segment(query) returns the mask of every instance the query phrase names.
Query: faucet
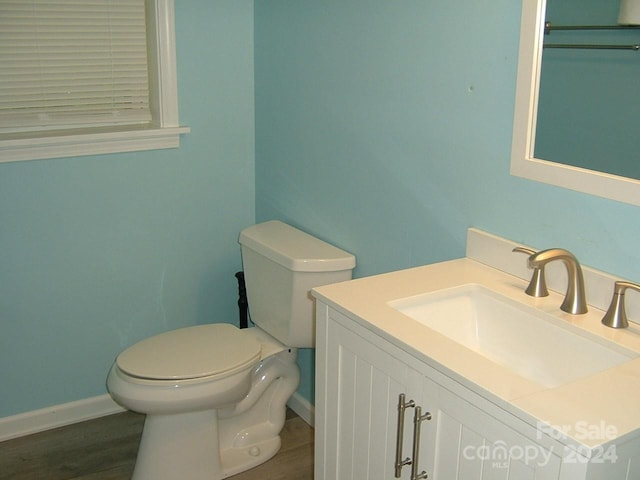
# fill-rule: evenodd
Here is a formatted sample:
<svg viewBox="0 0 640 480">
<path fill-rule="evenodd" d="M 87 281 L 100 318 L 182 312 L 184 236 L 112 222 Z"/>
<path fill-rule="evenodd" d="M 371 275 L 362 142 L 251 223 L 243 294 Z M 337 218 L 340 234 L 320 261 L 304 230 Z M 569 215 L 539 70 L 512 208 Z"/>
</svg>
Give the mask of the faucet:
<svg viewBox="0 0 640 480">
<path fill-rule="evenodd" d="M 640 292 L 640 284 L 622 281 L 615 281 L 614 294 L 608 310 L 602 319 L 602 323 L 607 326 L 613 328 L 624 328 L 628 327 L 628 321 L 626 313 L 624 300 L 626 289 L 632 289 Z"/>
<path fill-rule="evenodd" d="M 545 297 L 549 295 L 545 279 L 544 264 L 539 267 L 534 268 L 533 274 L 529 284 L 525 291 L 526 294 L 535 297 Z M 526 255 L 530 256 L 536 253 L 535 250 L 525 247 L 520 246 L 513 249 L 512 251 L 526 254 Z"/>
<path fill-rule="evenodd" d="M 583 314 L 588 311 L 586 301 L 583 273 L 577 258 L 570 252 L 564 249 L 558 248 L 550 248 L 552 249 L 543 250 L 533 254 L 529 257 L 528 263 L 531 268 L 537 269 L 541 269 L 548 263 L 556 260 L 560 260 L 565 264 L 568 274 L 568 285 L 564 300 L 560 308 L 564 311 L 571 314 Z"/>
</svg>

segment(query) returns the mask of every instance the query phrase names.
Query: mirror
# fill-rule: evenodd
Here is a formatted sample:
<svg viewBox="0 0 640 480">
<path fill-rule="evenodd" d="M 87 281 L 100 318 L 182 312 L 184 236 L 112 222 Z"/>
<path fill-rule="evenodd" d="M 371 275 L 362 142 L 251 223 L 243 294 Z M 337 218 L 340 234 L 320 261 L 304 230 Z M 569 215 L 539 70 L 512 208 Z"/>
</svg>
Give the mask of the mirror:
<svg viewBox="0 0 640 480">
<path fill-rule="evenodd" d="M 542 96 L 540 92 L 545 24 L 546 0 L 523 0 L 522 5 L 521 32 L 519 53 L 511 165 L 511 174 L 518 176 L 640 206 L 640 180 L 627 175 L 634 174 L 620 171 L 607 171 L 606 164 L 613 163 L 604 158 L 603 166 L 593 166 L 593 162 L 588 164 L 580 159 L 568 158 L 567 152 L 561 153 L 557 150 L 550 152 L 543 144 L 544 137 L 535 138 L 538 130 L 542 136 L 547 125 L 541 124 L 546 114 L 544 108 L 539 112 Z M 637 120 L 628 126 L 626 139 L 632 133 L 635 142 Z M 563 119 L 564 125 L 572 128 L 574 121 Z M 640 62 L 636 52 L 624 52 Z M 607 43 L 627 43 L 629 38 Z M 617 143 L 604 133 L 605 141 Z M 637 95 L 637 88 L 629 94 Z M 603 58 L 604 53 L 600 53 L 597 58 Z M 637 164 L 637 156 L 631 159 Z M 575 23 L 581 23 L 578 18 Z M 622 52 L 613 52 L 618 55 Z"/>
</svg>

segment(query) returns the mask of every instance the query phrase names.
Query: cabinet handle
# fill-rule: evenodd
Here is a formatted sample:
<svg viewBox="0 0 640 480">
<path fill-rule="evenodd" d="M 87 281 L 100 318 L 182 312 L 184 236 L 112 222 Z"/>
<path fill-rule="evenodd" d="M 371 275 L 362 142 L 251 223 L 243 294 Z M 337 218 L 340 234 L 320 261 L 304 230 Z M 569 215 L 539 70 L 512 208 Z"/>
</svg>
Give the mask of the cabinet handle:
<svg viewBox="0 0 640 480">
<path fill-rule="evenodd" d="M 415 407 L 414 422 L 413 447 L 413 461 L 411 465 L 411 480 L 419 480 L 426 479 L 428 476 L 425 470 L 418 474 L 419 456 L 421 429 L 422 422 L 426 420 L 431 420 L 432 416 L 430 412 L 426 412 L 423 416 L 421 407 L 417 406 Z"/>
<path fill-rule="evenodd" d="M 408 456 L 406 459 L 402 460 L 403 442 L 404 418 L 406 408 L 414 408 L 416 403 L 412 400 L 405 402 L 405 394 L 399 394 L 397 427 L 396 446 L 395 471 L 395 478 L 400 478 L 403 466 L 411 464 L 411 460 Z"/>
</svg>

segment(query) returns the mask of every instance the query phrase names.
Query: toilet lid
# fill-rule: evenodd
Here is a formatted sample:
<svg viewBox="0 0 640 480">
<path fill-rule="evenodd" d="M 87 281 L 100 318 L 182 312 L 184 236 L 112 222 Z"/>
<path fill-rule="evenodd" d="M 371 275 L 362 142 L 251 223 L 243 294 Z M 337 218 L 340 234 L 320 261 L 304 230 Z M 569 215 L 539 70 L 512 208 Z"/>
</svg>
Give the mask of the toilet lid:
<svg viewBox="0 0 640 480">
<path fill-rule="evenodd" d="M 260 358 L 261 345 L 252 335 L 229 324 L 211 324 L 178 329 L 157 335 L 144 340 L 123 351 L 117 358 L 116 362 L 119 368 L 129 375 L 141 378 L 162 380 L 199 378 L 212 375 L 229 374 L 256 361 Z"/>
</svg>

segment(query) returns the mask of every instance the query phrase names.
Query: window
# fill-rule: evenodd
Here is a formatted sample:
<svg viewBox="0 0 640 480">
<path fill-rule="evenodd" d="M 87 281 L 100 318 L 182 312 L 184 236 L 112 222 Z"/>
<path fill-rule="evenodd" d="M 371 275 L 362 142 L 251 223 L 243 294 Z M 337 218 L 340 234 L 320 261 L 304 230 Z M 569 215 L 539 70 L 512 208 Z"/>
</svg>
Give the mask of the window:
<svg viewBox="0 0 640 480">
<path fill-rule="evenodd" d="M 189 132 L 188 128 L 179 126 L 178 120 L 173 0 L 0 0 L 0 131 L 0 161 L 14 161 L 178 147 L 180 134 Z"/>
</svg>

